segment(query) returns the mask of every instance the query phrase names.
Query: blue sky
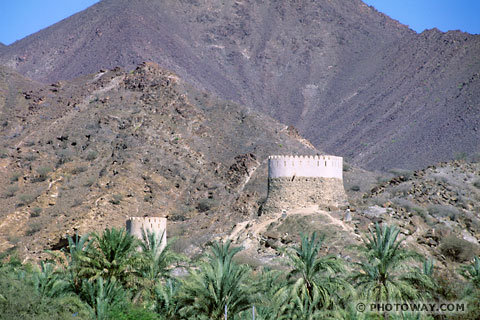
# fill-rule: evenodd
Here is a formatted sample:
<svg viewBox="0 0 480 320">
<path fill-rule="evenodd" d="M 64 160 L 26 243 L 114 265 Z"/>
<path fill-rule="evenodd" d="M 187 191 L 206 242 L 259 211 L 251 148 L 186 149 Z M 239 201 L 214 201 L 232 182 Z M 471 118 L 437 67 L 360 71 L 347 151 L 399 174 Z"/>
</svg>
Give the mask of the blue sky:
<svg viewBox="0 0 480 320">
<path fill-rule="evenodd" d="M 435 27 L 445 32 L 451 30 L 459 30 L 480 35 L 480 0 L 362 0 L 366 3 L 376 8 L 377 10 L 406 25 L 417 32 L 421 32 L 427 29 L 431 29 Z"/>
<path fill-rule="evenodd" d="M 363 0 L 363 1 L 413 29 L 418 32 L 435 27 L 443 31 L 459 29 L 471 33 L 480 34 L 480 0 Z M 97 0 L 0 0 L 0 43 L 10 44 L 17 40 L 51 25 L 75 13 L 84 9 L 99 1 Z"/>
<path fill-rule="evenodd" d="M 0 42 L 8 45 L 26 36 L 36 32 L 78 12 L 90 6 L 99 0 L 0 0 Z"/>
</svg>

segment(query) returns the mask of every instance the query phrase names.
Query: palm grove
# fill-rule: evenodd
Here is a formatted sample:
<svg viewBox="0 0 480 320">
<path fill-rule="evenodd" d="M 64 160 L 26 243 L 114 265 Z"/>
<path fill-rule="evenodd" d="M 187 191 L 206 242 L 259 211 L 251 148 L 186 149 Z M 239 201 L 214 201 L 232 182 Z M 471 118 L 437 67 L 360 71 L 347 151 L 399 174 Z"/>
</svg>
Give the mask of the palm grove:
<svg viewBox="0 0 480 320">
<path fill-rule="evenodd" d="M 0 270 L 0 319 L 222 319 L 256 319 L 260 320 L 293 319 L 435 319 L 427 314 L 381 312 L 377 313 L 360 312 L 356 307 L 358 301 L 373 302 L 412 302 L 454 299 L 466 301 L 468 310 L 447 318 L 475 319 L 479 318 L 480 278 L 480 261 L 477 256 L 473 262 L 457 270 L 464 280 L 459 290 L 449 290 L 450 284 L 441 282 L 435 275 L 432 261 L 425 261 L 421 255 L 405 249 L 397 227 L 377 224 L 364 238 L 363 245 L 354 248 L 358 262 L 348 262 L 336 256 L 319 254 L 321 247 L 328 244 L 328 239 L 319 238 L 316 234 L 301 237 L 301 244 L 283 250 L 284 269 L 258 268 L 254 270 L 248 265 L 239 263 L 234 257 L 241 249 L 228 242 L 214 242 L 204 256 L 193 262 L 174 252 L 169 244 L 164 250 L 161 245 L 161 235 L 146 233 L 140 241 L 123 230 L 113 228 L 80 237 L 68 237 L 68 247 L 60 254 L 52 252 L 52 260 L 39 265 L 23 264 L 11 253 L 3 254 Z M 189 270 L 181 276 L 175 270 Z M 437 315 L 437 319 L 444 319 L 444 315 Z"/>
</svg>

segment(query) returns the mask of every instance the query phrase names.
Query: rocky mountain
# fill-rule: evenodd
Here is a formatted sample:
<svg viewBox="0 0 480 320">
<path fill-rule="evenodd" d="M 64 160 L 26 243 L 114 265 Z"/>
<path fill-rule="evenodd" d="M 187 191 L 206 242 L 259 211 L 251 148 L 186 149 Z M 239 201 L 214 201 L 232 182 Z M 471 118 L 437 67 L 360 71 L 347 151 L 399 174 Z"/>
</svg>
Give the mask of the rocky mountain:
<svg viewBox="0 0 480 320">
<path fill-rule="evenodd" d="M 111 227 L 122 227 L 129 216 L 165 216 L 168 220 L 168 236 L 177 238 L 174 249 L 192 256 L 201 253 L 206 244 L 215 239 L 230 239 L 246 248 L 238 258 L 253 265 L 268 264 L 275 266 L 281 248 L 298 240 L 300 234 L 317 231 L 328 239 L 329 252 L 351 259 L 350 245 L 359 244 L 363 235 L 374 222 L 386 222 L 399 226 L 408 246 L 434 260 L 441 273 L 451 271 L 479 252 L 480 228 L 480 164 L 461 161 L 442 163 L 416 171 L 394 170 L 386 176 L 346 165 L 344 169 L 344 182 L 350 205 L 340 208 L 304 208 L 258 215 L 267 191 L 266 157 L 271 154 L 315 154 L 319 152 L 292 127 L 287 127 L 258 112 L 229 101 L 224 101 L 194 87 L 175 74 L 152 63 L 144 63 L 130 73 L 119 69 L 105 70 L 70 81 L 61 81 L 48 85 L 33 82 L 8 69 L 0 68 L 0 130 L 3 138 L 0 161 L 0 251 L 16 247 L 22 257 L 35 260 L 48 257 L 44 249 L 58 249 L 66 245 L 65 234 L 82 234 Z"/>
<path fill-rule="evenodd" d="M 480 253 L 480 208 L 479 204 L 480 196 L 480 163 L 471 163 L 463 161 L 454 161 L 446 163 L 439 163 L 417 171 L 411 172 L 405 171 L 395 172 L 396 176 L 381 183 L 364 194 L 362 204 L 363 209 L 359 210 L 357 224 L 361 225 L 361 220 L 365 219 L 378 222 L 392 222 L 401 227 L 407 243 L 426 256 L 432 256 L 442 268 L 454 271 L 457 263 L 468 261 Z"/>
<path fill-rule="evenodd" d="M 386 169 L 394 167 L 419 168 L 435 162 L 473 154 L 479 150 L 480 132 L 479 105 L 480 43 L 480 36 L 457 32 L 443 33 L 432 29 L 419 35 L 358 0 L 330 1 L 273 1 L 259 2 L 248 0 L 234 2 L 215 0 L 204 2 L 193 0 L 104 0 L 90 8 L 5 48 L 0 53 L 0 63 L 37 80 L 53 82 L 119 66 L 129 69 L 146 60 L 157 62 L 197 88 L 261 111 L 289 125 L 293 125 L 317 147 L 328 152 L 348 157 L 351 162 L 372 169 Z"/>
<path fill-rule="evenodd" d="M 284 248 L 300 240 L 300 234 L 316 232 L 325 236 L 329 253 L 341 256 L 348 260 L 355 256 L 355 251 L 351 249 L 352 245 L 359 245 L 374 223 L 386 223 L 398 226 L 406 246 L 434 261 L 436 270 L 448 279 L 454 277 L 459 266 L 480 253 L 480 205 L 480 163 L 471 163 L 463 161 L 456 161 L 429 166 L 424 169 L 415 171 L 401 170 L 394 171 L 388 176 L 378 176 L 377 180 L 369 173 L 354 167 L 345 172 L 345 185 L 349 196 L 350 206 L 345 209 L 322 210 L 317 208 L 300 208 L 253 218 L 248 218 L 237 224 L 228 237 L 245 248 L 243 259 L 255 265 L 267 262 L 274 263 L 276 255 Z"/>
<path fill-rule="evenodd" d="M 65 234 L 84 233 L 115 226 L 123 227 L 127 216 L 166 216 L 169 220 L 169 236 L 183 236 L 180 244 L 187 248 L 197 248 L 213 236 L 225 233 L 235 222 L 257 213 L 260 202 L 266 194 L 266 160 L 268 155 L 278 153 L 314 154 L 319 153 L 293 130 L 266 116 L 231 102 L 220 100 L 187 84 L 176 75 L 147 62 L 130 73 L 118 69 L 106 70 L 68 82 L 61 81 L 51 85 L 41 85 L 27 80 L 15 73 L 2 68 L 0 75 L 0 116 L 2 143 L 0 166 L 0 252 L 16 245 L 22 255 L 31 258 L 42 258 L 44 249 L 61 247 Z"/>
</svg>

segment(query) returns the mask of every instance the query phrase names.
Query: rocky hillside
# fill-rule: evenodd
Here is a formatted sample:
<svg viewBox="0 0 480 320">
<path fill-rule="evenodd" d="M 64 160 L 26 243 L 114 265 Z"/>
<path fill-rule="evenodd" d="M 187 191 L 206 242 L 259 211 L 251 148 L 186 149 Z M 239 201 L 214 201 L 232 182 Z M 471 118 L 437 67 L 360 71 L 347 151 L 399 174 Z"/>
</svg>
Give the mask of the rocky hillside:
<svg viewBox="0 0 480 320">
<path fill-rule="evenodd" d="M 366 218 L 372 221 L 392 221 L 403 229 L 409 243 L 427 256 L 431 256 L 436 259 L 439 265 L 452 270 L 456 263 L 467 261 L 480 253 L 480 163 L 472 163 L 461 161 L 455 161 L 430 166 L 425 169 L 412 172 L 406 171 L 398 171 L 394 172 L 396 176 L 378 185 L 364 195 L 364 200 L 360 207 L 369 206 L 366 210 L 360 210 L 361 220 Z"/>
<path fill-rule="evenodd" d="M 169 220 L 169 236 L 180 235 L 179 246 L 188 251 L 198 247 L 216 235 L 226 233 L 235 221 L 257 214 L 259 203 L 266 194 L 266 159 L 269 154 L 288 153 L 314 154 L 319 152 L 301 138 L 296 131 L 254 111 L 231 102 L 225 102 L 193 88 L 174 74 L 147 62 L 130 73 L 118 69 L 103 71 L 68 82 L 59 82 L 48 86 L 32 83 L 15 73 L 2 69 L 0 91 L 2 150 L 0 162 L 0 251 L 16 246 L 22 255 L 32 258 L 40 258 L 44 249 L 62 247 L 65 234 L 84 233 L 113 226 L 122 227 L 127 216 L 166 216 Z"/>
<path fill-rule="evenodd" d="M 132 69 L 141 61 L 154 61 L 178 74 L 187 82 L 198 88 L 259 110 L 289 125 L 293 125 L 317 147 L 330 153 L 346 156 L 354 163 L 372 169 L 388 169 L 393 167 L 420 168 L 435 162 L 472 154 L 478 151 L 480 138 L 479 99 L 480 37 L 459 32 L 442 33 L 433 29 L 419 35 L 358 0 L 330 1 L 238 1 L 234 2 L 215 0 L 201 2 L 194 0 L 104 0 L 90 8 L 9 46 L 0 51 L 0 63 L 37 80 L 53 82 L 118 66 Z"/>
<path fill-rule="evenodd" d="M 301 233 L 309 233 L 315 231 L 324 236 L 328 252 L 339 255 L 348 260 L 352 259 L 356 253 L 351 246 L 361 244 L 362 239 L 374 223 L 386 223 L 398 226 L 406 245 L 429 259 L 433 259 L 437 270 L 448 279 L 455 276 L 458 267 L 480 253 L 480 163 L 470 163 L 462 161 L 443 163 L 417 171 L 395 170 L 387 176 L 379 175 L 376 182 L 373 174 L 353 168 L 345 172 L 347 191 L 349 195 L 350 205 L 347 209 L 332 208 L 325 210 L 313 207 L 274 212 L 264 216 L 247 219 L 235 226 L 229 237 L 246 249 L 241 258 L 252 264 L 275 263 L 281 249 L 299 241 Z"/>
<path fill-rule="evenodd" d="M 298 240 L 300 234 L 317 231 L 326 237 L 330 252 L 348 258 L 355 254 L 349 247 L 360 242 L 362 236 L 374 222 L 392 223 L 400 227 L 408 245 L 417 251 L 436 260 L 441 270 L 452 270 L 479 252 L 480 228 L 480 164 L 461 161 L 442 163 L 418 171 L 394 170 L 387 176 L 347 165 L 343 176 L 350 205 L 340 208 L 302 208 L 259 215 L 259 209 L 266 195 L 267 177 L 266 159 L 268 155 L 293 153 L 312 154 L 319 153 L 292 127 L 287 127 L 266 116 L 231 102 L 220 100 L 191 86 L 176 75 L 151 63 L 145 63 L 129 73 L 120 69 L 106 70 L 67 82 L 58 82 L 47 86 L 33 82 L 3 67 L 0 74 L 0 120 L 3 139 L 0 161 L 0 251 L 16 247 L 24 257 L 32 259 L 46 258 L 45 249 L 58 249 L 65 245 L 65 235 L 123 226 L 128 215 L 167 216 L 169 237 L 179 237 L 174 248 L 191 256 L 201 252 L 205 244 L 214 239 L 230 239 L 246 248 L 239 258 L 251 264 L 276 264 L 280 249 Z"/>
</svg>

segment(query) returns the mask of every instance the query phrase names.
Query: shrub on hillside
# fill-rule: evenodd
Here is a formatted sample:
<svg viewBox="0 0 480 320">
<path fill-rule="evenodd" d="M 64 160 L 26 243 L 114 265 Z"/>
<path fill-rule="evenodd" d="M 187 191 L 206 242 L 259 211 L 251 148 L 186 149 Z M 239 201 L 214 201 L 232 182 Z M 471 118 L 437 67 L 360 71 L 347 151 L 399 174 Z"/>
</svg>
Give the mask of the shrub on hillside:
<svg viewBox="0 0 480 320">
<path fill-rule="evenodd" d="M 36 197 L 35 195 L 31 194 L 23 194 L 18 197 L 19 203 L 16 205 L 20 206 L 23 206 L 28 204 L 34 201 Z"/>
<path fill-rule="evenodd" d="M 216 205 L 215 201 L 211 199 L 203 199 L 198 202 L 196 207 L 199 212 L 206 212 Z"/>
<path fill-rule="evenodd" d="M 6 191 L 4 195 L 6 198 L 10 198 L 13 197 L 18 190 L 18 187 L 16 186 L 9 186 Z"/>
<path fill-rule="evenodd" d="M 360 191 L 360 186 L 356 185 L 354 185 L 350 187 L 350 190 L 356 192 Z"/>
<path fill-rule="evenodd" d="M 35 222 L 30 224 L 29 223 L 29 228 L 27 229 L 26 234 L 28 236 L 30 236 L 36 233 L 41 230 L 41 224 L 37 222 Z"/>
<path fill-rule="evenodd" d="M 450 258 L 455 261 L 461 262 L 471 260 L 475 253 L 475 249 L 473 244 L 463 239 L 458 238 L 452 235 L 451 236 L 445 237 L 442 241 L 440 247 L 442 254 Z"/>
<path fill-rule="evenodd" d="M 36 208 L 33 208 L 30 214 L 30 217 L 39 217 L 42 211 L 42 208 L 38 207 L 34 207 Z"/>
<path fill-rule="evenodd" d="M 389 170 L 389 174 L 390 173 L 396 176 L 402 176 L 408 179 L 413 173 L 414 172 L 410 170 L 395 168 L 393 168 Z"/>
<path fill-rule="evenodd" d="M 22 173 L 18 172 L 14 173 L 13 173 L 10 179 L 11 182 L 17 182 L 22 175 Z"/>
<path fill-rule="evenodd" d="M 114 194 L 111 199 L 110 202 L 111 203 L 115 205 L 121 204 L 120 203 L 123 198 L 124 197 L 120 194 Z"/>
<path fill-rule="evenodd" d="M 86 170 L 87 172 L 87 167 L 85 166 L 80 166 L 73 168 L 71 171 L 72 174 L 74 175 L 85 172 Z"/>
<path fill-rule="evenodd" d="M 91 161 L 95 160 L 97 158 L 98 154 L 98 153 L 94 151 L 91 151 L 87 154 L 86 159 L 86 160 Z"/>
<path fill-rule="evenodd" d="M 479 189 L 480 189 L 480 179 L 477 180 L 473 182 L 473 186 L 474 186 Z"/>
<path fill-rule="evenodd" d="M 37 172 L 36 182 L 37 181 L 38 181 L 42 182 L 46 180 L 48 176 L 48 175 L 52 170 L 52 168 L 50 167 L 41 167 L 36 170 Z"/>
<path fill-rule="evenodd" d="M 437 217 L 449 217 L 451 221 L 455 221 L 460 212 L 457 208 L 450 205 L 432 205 L 428 207 L 428 211 L 432 216 Z"/>
</svg>

